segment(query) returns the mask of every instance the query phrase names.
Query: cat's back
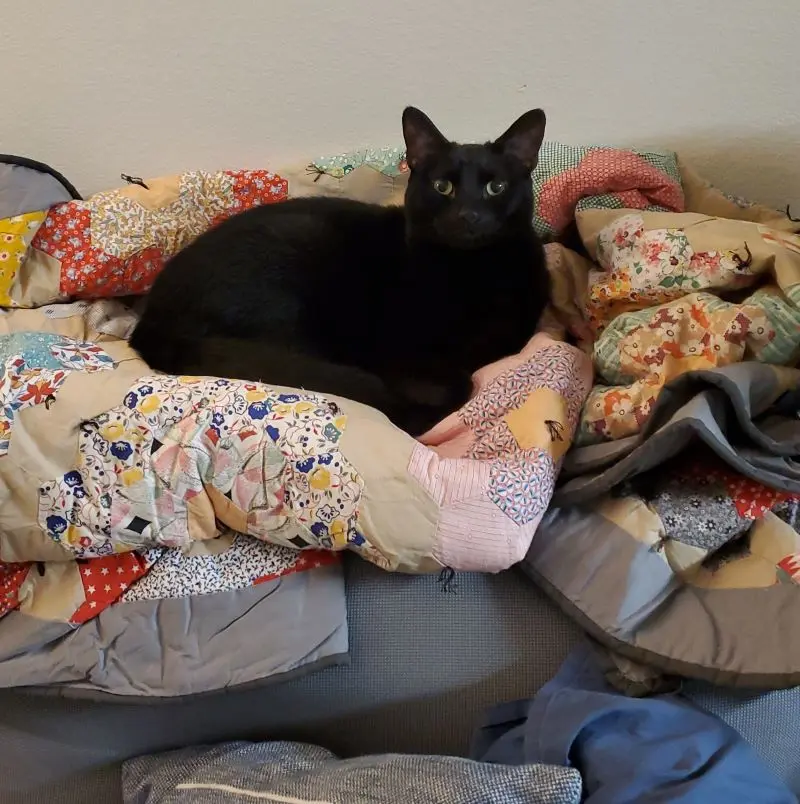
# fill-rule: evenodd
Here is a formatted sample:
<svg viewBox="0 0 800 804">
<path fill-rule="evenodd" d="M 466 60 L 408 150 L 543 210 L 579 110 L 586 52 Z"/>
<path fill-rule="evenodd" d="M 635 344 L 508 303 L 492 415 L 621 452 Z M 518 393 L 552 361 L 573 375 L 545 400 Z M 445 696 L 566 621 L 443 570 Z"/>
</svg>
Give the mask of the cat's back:
<svg viewBox="0 0 800 804">
<path fill-rule="evenodd" d="M 336 316 L 347 318 L 352 310 L 363 309 L 376 294 L 381 277 L 375 266 L 387 253 L 400 256 L 403 247 L 404 221 L 402 208 L 383 207 L 353 200 L 324 197 L 308 197 L 257 207 L 235 215 L 207 231 L 167 262 L 151 289 L 136 340 L 142 340 L 145 331 L 165 337 L 177 332 L 236 337 L 253 337 L 278 332 L 300 336 L 311 319 L 323 327 L 332 326 Z"/>
<path fill-rule="evenodd" d="M 237 214 L 208 230 L 170 260 L 157 279 L 151 292 L 151 304 L 162 295 L 173 296 L 184 291 L 187 285 L 213 285 L 218 294 L 223 288 L 258 293 L 270 287 L 277 292 L 281 286 L 294 288 L 301 295 L 311 282 L 326 284 L 335 277 L 340 282 L 348 276 L 355 281 L 387 244 L 403 243 L 403 209 L 374 205 L 352 200 L 327 197 L 307 197 L 253 208 Z"/>
<path fill-rule="evenodd" d="M 223 247 L 230 253 L 260 256 L 251 250 L 253 246 L 308 251 L 333 251 L 344 246 L 355 249 L 360 241 L 370 242 L 377 237 L 390 237 L 402 223 L 402 210 L 353 200 L 328 197 L 294 198 L 280 203 L 259 206 L 235 215 L 207 231 L 174 258 L 175 263 L 180 259 L 195 258 L 211 249 Z"/>
</svg>

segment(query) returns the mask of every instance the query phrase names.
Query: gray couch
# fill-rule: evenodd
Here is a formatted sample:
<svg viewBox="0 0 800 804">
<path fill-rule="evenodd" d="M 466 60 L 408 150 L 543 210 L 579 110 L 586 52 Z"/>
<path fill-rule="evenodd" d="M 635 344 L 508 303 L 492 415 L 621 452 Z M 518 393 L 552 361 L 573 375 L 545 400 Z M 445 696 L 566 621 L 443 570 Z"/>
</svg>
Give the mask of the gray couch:
<svg viewBox="0 0 800 804">
<path fill-rule="evenodd" d="M 70 699 L 52 695 L 0 692 L 0 803 L 65 804 L 120 801 L 119 762 L 134 755 L 191 744 L 232 739 L 288 738 L 319 743 L 342 755 L 389 751 L 464 754 L 483 711 L 496 702 L 531 696 L 555 671 L 582 634 L 517 569 L 496 576 L 460 575 L 449 593 L 436 576 L 414 577 L 387 574 L 356 558 L 347 559 L 351 660 L 348 665 L 332 667 L 291 680 L 174 702 L 124 704 Z M 800 703 L 794 691 L 756 697 L 694 685 L 688 692 L 738 727 L 786 780 L 800 787 L 800 757 L 792 757 L 800 740 Z"/>
</svg>

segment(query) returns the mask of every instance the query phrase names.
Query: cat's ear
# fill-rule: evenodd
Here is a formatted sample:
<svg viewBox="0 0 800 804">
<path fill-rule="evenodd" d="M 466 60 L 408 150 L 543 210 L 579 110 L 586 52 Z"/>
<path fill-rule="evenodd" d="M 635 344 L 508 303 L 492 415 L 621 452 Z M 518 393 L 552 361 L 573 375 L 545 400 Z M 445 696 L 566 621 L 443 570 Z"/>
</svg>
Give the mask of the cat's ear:
<svg viewBox="0 0 800 804">
<path fill-rule="evenodd" d="M 441 152 L 449 145 L 448 141 L 426 115 L 416 107 L 408 107 L 403 112 L 402 121 L 403 131 L 406 147 L 406 162 L 412 170 L 422 161 Z"/>
<path fill-rule="evenodd" d="M 517 119 L 494 143 L 495 147 L 504 153 L 512 155 L 524 164 L 530 171 L 534 170 L 538 163 L 538 157 L 545 133 L 546 117 L 543 109 L 536 109 L 527 112 Z"/>
</svg>

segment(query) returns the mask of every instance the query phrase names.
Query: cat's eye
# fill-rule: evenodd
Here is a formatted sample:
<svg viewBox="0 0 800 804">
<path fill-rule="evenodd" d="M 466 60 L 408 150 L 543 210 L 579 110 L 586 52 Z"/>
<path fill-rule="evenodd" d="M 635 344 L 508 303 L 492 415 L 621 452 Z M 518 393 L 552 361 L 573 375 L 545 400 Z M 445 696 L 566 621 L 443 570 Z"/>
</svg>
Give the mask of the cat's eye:
<svg viewBox="0 0 800 804">
<path fill-rule="evenodd" d="M 451 181 L 444 179 L 438 179 L 433 182 L 433 186 L 436 191 L 437 192 L 442 195 L 449 196 L 453 194 L 454 188 Z"/>
<path fill-rule="evenodd" d="M 493 197 L 501 194 L 507 189 L 507 182 L 494 180 L 487 183 L 485 187 L 485 190 L 488 195 Z"/>
</svg>

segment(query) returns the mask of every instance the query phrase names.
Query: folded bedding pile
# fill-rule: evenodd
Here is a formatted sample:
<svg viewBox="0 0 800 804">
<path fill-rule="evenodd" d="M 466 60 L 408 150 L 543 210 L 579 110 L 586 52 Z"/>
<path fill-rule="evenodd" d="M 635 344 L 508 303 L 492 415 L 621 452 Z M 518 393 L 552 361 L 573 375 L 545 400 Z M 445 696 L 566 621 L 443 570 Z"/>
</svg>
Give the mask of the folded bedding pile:
<svg viewBox="0 0 800 804">
<path fill-rule="evenodd" d="M 798 223 L 785 215 L 724 196 L 683 169 L 684 211 L 583 209 L 576 212 L 577 230 L 590 259 L 583 260 L 554 245 L 555 259 L 580 291 L 581 333 L 588 326 L 596 381 L 584 404 L 574 446 L 565 460 L 558 490 L 523 566 L 577 621 L 619 657 L 619 682 L 632 692 L 656 689 L 671 674 L 744 687 L 778 688 L 800 684 L 800 637 L 793 625 L 800 596 L 800 369 L 800 240 Z"/>
<path fill-rule="evenodd" d="M 768 685 L 791 684 L 800 644 L 787 634 L 796 533 L 789 522 L 800 484 L 795 362 L 800 341 L 800 239 L 785 215 L 728 198 L 699 179 L 676 155 L 545 143 L 535 177 L 536 228 L 546 241 L 555 290 L 552 310 L 524 350 L 478 372 L 474 398 L 416 442 L 378 412 L 350 400 L 223 378 L 169 376 L 151 372 L 125 341 L 137 319 L 137 297 L 146 293 L 165 261 L 209 227 L 248 207 L 311 194 L 345 195 L 384 204 L 401 201 L 408 172 L 400 149 L 369 149 L 281 170 L 194 172 L 158 179 L 124 177 L 129 185 L 82 200 L 63 177 L 29 160 L 0 157 L 0 686 L 57 685 L 62 694 L 168 697 L 260 682 L 347 659 L 347 624 L 339 553 L 346 549 L 391 572 L 500 571 L 518 562 L 582 624 L 622 655 L 668 672 Z M 555 241 L 576 227 L 582 254 Z"/>
</svg>

